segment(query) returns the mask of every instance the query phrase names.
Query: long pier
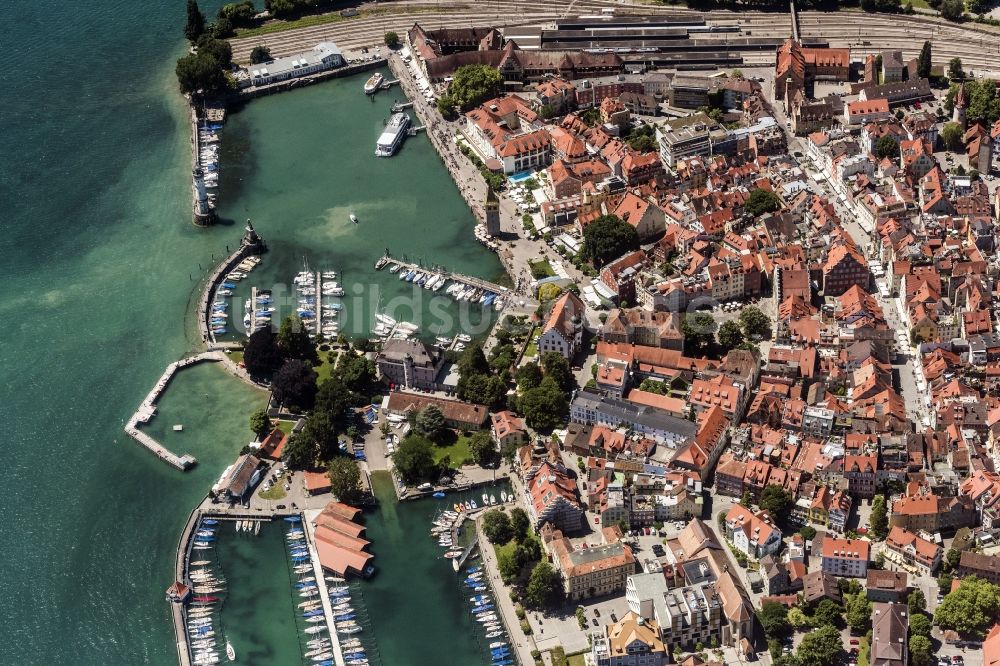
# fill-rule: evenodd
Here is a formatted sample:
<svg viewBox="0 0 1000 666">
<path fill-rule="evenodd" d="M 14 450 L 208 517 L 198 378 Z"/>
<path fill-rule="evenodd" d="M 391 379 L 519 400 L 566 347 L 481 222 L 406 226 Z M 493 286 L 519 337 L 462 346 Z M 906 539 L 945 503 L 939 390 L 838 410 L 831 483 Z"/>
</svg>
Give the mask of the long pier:
<svg viewBox="0 0 1000 666">
<path fill-rule="evenodd" d="M 510 291 L 508 287 L 502 286 L 477 277 L 471 276 L 449 271 L 444 269 L 434 269 L 423 266 L 419 264 L 405 261 L 386 255 L 386 265 L 394 264 L 399 266 L 398 271 L 409 270 L 432 271 L 454 281 L 473 287 L 494 293 L 501 296 L 506 294 Z"/>
<path fill-rule="evenodd" d="M 319 592 L 335 662 L 337 666 L 346 666 L 337 630 L 328 588 L 325 579 L 325 574 L 315 547 L 312 521 L 302 515 L 302 523 L 307 540 L 311 561 Z"/>
<path fill-rule="evenodd" d="M 126 424 L 124 429 L 126 433 L 164 461 L 180 470 L 185 471 L 195 465 L 197 460 L 189 454 L 179 455 L 175 454 L 150 436 L 139 429 L 140 425 L 148 423 L 156 413 L 156 403 L 178 370 L 203 361 L 220 362 L 225 357 L 222 351 L 208 351 L 176 361 L 167 366 L 163 374 Z"/>
</svg>

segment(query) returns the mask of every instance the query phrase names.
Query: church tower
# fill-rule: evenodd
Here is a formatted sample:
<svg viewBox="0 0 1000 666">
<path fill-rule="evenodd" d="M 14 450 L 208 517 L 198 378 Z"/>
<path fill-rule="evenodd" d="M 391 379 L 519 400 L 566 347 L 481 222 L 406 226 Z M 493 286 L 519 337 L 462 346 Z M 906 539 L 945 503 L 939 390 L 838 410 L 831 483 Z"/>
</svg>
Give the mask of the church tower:
<svg viewBox="0 0 1000 666">
<path fill-rule="evenodd" d="M 960 84 L 954 99 L 953 121 L 957 123 L 965 130 L 967 122 L 966 111 L 968 106 L 968 102 L 964 83 Z"/>
</svg>

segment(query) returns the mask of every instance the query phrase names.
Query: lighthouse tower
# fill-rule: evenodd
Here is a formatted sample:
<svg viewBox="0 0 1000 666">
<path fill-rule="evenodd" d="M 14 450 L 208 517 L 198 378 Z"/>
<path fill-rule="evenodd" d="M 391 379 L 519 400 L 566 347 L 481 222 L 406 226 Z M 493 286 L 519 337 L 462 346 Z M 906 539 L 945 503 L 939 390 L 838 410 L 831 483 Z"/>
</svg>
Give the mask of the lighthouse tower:
<svg viewBox="0 0 1000 666">
<path fill-rule="evenodd" d="M 194 194 L 193 209 L 194 223 L 198 226 L 208 226 L 214 223 L 215 219 L 215 211 L 209 204 L 207 193 L 203 178 L 203 174 L 200 168 L 195 168 L 192 173 L 194 188 Z"/>
</svg>

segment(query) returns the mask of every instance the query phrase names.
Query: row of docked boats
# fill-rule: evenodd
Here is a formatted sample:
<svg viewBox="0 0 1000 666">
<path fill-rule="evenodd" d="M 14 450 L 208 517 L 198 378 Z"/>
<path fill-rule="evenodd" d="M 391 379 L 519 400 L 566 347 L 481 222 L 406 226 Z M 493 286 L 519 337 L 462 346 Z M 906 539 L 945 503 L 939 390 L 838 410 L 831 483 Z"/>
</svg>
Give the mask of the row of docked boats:
<svg viewBox="0 0 1000 666">
<path fill-rule="evenodd" d="M 383 341 L 390 339 L 409 339 L 416 335 L 419 328 L 418 325 L 407 321 L 398 321 L 389 315 L 382 313 L 375 314 L 375 325 L 372 329 L 373 336 Z"/>
<path fill-rule="evenodd" d="M 198 125 L 198 157 L 199 177 L 205 189 L 214 189 L 218 187 L 219 165 L 220 132 L 222 128 L 222 123 L 204 123 Z M 208 194 L 208 203 L 210 208 L 215 208 L 215 194 Z"/>
<path fill-rule="evenodd" d="M 258 290 L 244 302 L 244 327 L 248 336 L 257 331 L 270 327 L 276 311 L 270 290 Z"/>
<path fill-rule="evenodd" d="M 189 564 L 188 578 L 191 584 L 191 595 L 185 610 L 185 619 L 192 665 L 205 666 L 221 662 L 222 656 L 220 650 L 224 649 L 226 658 L 233 662 L 236 657 L 235 650 L 227 640 L 222 640 L 222 632 L 218 622 L 217 612 L 226 588 L 225 580 L 213 565 L 206 551 L 213 549 L 218 535 L 219 521 L 212 519 L 203 519 L 196 528 L 192 538 L 194 554 Z"/>
<path fill-rule="evenodd" d="M 256 520 L 237 520 L 235 523 L 235 531 L 238 533 L 244 533 L 256 535 L 259 535 L 262 521 Z"/>
<path fill-rule="evenodd" d="M 290 516 L 283 519 L 290 524 L 285 536 L 293 573 L 298 577 L 294 585 L 302 601 L 298 602 L 297 609 L 306 625 L 303 632 L 307 635 L 306 644 L 307 650 L 302 657 L 315 666 L 332 666 L 334 662 L 334 642 L 332 637 L 324 634 L 332 629 L 327 622 L 320 586 L 325 586 L 330 599 L 334 628 L 338 634 L 345 637 L 340 646 L 346 664 L 353 666 L 368 666 L 369 662 L 360 641 L 350 640 L 349 637 L 362 631 L 362 627 L 357 621 L 357 614 L 351 606 L 351 594 L 342 577 L 326 576 L 317 580 L 300 517 Z"/>
<path fill-rule="evenodd" d="M 296 312 L 309 333 L 310 337 L 337 338 L 341 329 L 337 320 L 342 309 L 342 303 L 329 300 L 343 296 L 346 292 L 337 280 L 338 276 L 337 271 L 329 270 L 314 273 L 306 267 L 293 278 L 294 289 L 297 295 L 297 305 Z"/>
<path fill-rule="evenodd" d="M 486 639 L 490 641 L 489 645 L 492 666 L 512 666 L 515 662 L 509 645 L 505 638 L 505 630 L 502 622 L 497 613 L 495 600 L 491 596 L 485 582 L 485 574 L 481 566 L 474 566 L 466 571 L 466 577 L 463 581 L 467 589 L 475 593 L 469 599 L 472 615 L 485 632 Z"/>
<path fill-rule="evenodd" d="M 229 316 L 229 303 L 225 298 L 232 295 L 238 282 L 246 278 L 249 274 L 262 260 L 259 256 L 254 255 L 245 258 L 223 278 L 216 290 L 214 299 L 209 311 L 209 324 L 213 335 L 220 335 L 228 332 Z M 250 322 L 244 316 L 244 323 L 245 329 L 249 327 Z"/>
<path fill-rule="evenodd" d="M 478 303 L 484 307 L 493 307 L 497 312 L 503 308 L 504 300 L 500 295 L 487 289 L 478 288 L 464 283 L 458 280 L 453 280 L 442 272 L 432 270 L 410 269 L 398 263 L 394 263 L 390 268 L 390 273 L 397 273 L 401 281 L 410 282 L 427 290 L 436 291 L 444 289 L 444 293 L 459 301 L 466 301 L 472 303 Z"/>
</svg>

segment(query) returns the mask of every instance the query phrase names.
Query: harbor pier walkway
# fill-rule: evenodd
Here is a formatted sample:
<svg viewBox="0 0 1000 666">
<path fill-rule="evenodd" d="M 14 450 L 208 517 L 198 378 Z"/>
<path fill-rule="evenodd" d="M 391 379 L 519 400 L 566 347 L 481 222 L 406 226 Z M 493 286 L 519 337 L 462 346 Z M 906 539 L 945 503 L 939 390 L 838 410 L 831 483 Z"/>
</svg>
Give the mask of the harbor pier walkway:
<svg viewBox="0 0 1000 666">
<path fill-rule="evenodd" d="M 219 351 L 208 351 L 176 361 L 167 366 L 163 374 L 126 424 L 124 429 L 126 433 L 164 461 L 180 470 L 185 471 L 195 465 L 197 461 L 193 456 L 186 454 L 179 456 L 168 449 L 146 433 L 141 432 L 140 425 L 148 423 L 156 413 L 156 402 L 165 390 L 178 370 L 200 362 L 219 362 L 224 360 L 224 353 Z"/>
<path fill-rule="evenodd" d="M 480 278 L 449 271 L 444 269 L 424 266 L 418 264 L 397 259 L 387 255 L 386 258 L 386 265 L 395 264 L 399 266 L 399 271 L 410 270 L 432 271 L 452 280 L 463 284 L 467 286 L 473 287 L 494 293 L 500 295 L 504 295 L 509 292 L 509 288 Z"/>
<path fill-rule="evenodd" d="M 328 588 L 325 581 L 325 574 L 315 544 L 315 527 L 311 519 L 302 514 L 302 521 L 310 556 L 310 562 L 313 567 L 315 577 L 318 582 L 317 586 L 320 596 L 335 662 L 337 666 L 345 666 L 345 662 L 341 648 Z M 311 511 L 313 519 L 319 512 Z"/>
</svg>

